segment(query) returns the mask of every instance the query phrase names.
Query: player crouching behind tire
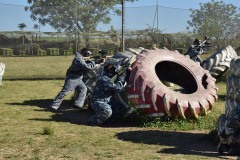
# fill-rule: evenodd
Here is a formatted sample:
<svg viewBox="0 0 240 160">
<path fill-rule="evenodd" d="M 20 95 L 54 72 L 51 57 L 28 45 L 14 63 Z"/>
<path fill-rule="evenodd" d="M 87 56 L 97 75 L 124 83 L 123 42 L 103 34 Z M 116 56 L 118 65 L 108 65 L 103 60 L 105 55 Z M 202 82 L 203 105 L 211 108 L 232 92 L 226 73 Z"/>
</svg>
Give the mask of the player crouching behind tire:
<svg viewBox="0 0 240 160">
<path fill-rule="evenodd" d="M 114 99 L 115 91 L 119 91 L 124 89 L 124 85 L 126 81 L 126 72 L 123 73 L 119 75 L 117 74 L 116 69 L 120 66 L 118 65 L 120 64 L 113 60 L 110 59 L 104 63 L 104 69 L 103 76 L 96 82 L 96 86 L 94 91 L 92 95 L 91 96 L 90 103 L 93 110 L 94 111 L 94 115 L 90 117 L 89 121 L 89 125 L 94 126 L 98 126 L 105 122 L 112 117 L 113 117 L 118 114 L 121 110 L 125 109 L 123 106 L 119 105 L 112 105 L 112 99 Z M 117 76 L 116 80 L 114 80 L 115 75 L 116 76 Z"/>
</svg>

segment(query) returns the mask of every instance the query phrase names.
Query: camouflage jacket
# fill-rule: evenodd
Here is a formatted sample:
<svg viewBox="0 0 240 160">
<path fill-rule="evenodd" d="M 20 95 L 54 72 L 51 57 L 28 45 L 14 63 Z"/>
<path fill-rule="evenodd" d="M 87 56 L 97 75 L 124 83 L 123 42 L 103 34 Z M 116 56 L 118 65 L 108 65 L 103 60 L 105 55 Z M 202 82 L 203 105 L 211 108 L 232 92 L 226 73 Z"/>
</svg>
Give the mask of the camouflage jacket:
<svg viewBox="0 0 240 160">
<path fill-rule="evenodd" d="M 116 81 L 117 82 L 113 82 L 108 76 L 104 75 L 97 81 L 95 89 L 92 95 L 91 96 L 91 102 L 94 101 L 103 101 L 108 103 L 113 95 L 114 95 L 115 91 L 122 90 L 124 88 L 125 78 L 124 76 L 119 76 Z"/>
<path fill-rule="evenodd" d="M 80 77 L 82 78 L 85 73 L 90 70 L 94 68 L 95 66 L 95 65 L 94 61 L 89 61 L 91 60 L 85 61 L 84 62 L 82 55 L 79 53 L 77 51 L 71 65 L 67 71 L 66 76 L 70 78 L 80 78 Z"/>
</svg>

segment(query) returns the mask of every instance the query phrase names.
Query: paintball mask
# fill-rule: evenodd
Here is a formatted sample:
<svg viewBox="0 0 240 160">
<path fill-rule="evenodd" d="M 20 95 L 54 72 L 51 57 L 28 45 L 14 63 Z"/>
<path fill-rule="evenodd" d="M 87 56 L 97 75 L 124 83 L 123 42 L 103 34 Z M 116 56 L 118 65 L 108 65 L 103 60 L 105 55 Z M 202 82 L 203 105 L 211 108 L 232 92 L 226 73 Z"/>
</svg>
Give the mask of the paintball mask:
<svg viewBox="0 0 240 160">
<path fill-rule="evenodd" d="M 121 61 L 114 59 L 108 59 L 104 64 L 104 69 L 105 75 L 106 75 L 111 78 L 116 74 L 117 74 L 118 71 L 121 66 Z"/>
</svg>

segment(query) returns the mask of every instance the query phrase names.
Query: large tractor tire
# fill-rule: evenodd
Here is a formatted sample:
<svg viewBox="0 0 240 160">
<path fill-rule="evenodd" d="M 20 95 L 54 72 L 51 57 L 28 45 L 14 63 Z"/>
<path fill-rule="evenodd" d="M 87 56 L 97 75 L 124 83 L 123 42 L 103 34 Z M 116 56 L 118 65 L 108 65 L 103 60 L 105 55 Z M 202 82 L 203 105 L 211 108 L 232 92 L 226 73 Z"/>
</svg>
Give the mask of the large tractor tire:
<svg viewBox="0 0 240 160">
<path fill-rule="evenodd" d="M 209 71 L 203 69 L 200 64 L 193 61 L 178 52 L 164 49 L 156 49 L 154 50 L 144 50 L 138 55 L 137 59 L 133 65 L 131 75 L 128 84 L 126 88 L 129 100 L 131 100 L 137 109 L 140 109 L 150 117 L 164 116 L 173 117 L 177 117 L 185 119 L 188 118 L 197 118 L 201 115 L 207 115 L 217 98 L 216 92 L 217 88 L 215 85 L 215 79 L 210 75 Z M 179 86 L 180 89 L 174 89 L 163 84 L 166 82 L 174 83 L 174 87 Z"/>
<path fill-rule="evenodd" d="M 201 65 L 204 69 L 209 70 L 210 74 L 215 78 L 219 78 L 220 77 L 229 69 L 232 58 L 236 57 L 237 55 L 236 51 L 232 48 L 233 47 L 229 45 L 221 49 L 212 55 L 204 61 L 203 62 Z"/>
</svg>

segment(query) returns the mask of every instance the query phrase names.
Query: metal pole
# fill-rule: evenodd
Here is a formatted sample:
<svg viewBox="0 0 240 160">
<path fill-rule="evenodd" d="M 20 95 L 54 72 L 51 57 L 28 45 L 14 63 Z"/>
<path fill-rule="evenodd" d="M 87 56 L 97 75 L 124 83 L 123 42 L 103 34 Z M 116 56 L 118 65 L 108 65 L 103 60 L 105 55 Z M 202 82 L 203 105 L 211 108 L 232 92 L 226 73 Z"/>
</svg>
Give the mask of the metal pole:
<svg viewBox="0 0 240 160">
<path fill-rule="evenodd" d="M 75 10 L 76 14 L 75 12 L 75 19 L 76 21 L 75 24 L 76 22 L 75 27 L 75 48 L 77 53 L 78 49 L 78 36 L 77 38 L 78 34 L 77 22 L 78 24 L 77 19 L 77 0 L 75 1 L 76 5 L 75 3 L 75 8 L 76 12 Z"/>
<path fill-rule="evenodd" d="M 122 0 L 122 52 L 126 51 L 125 50 L 125 45 L 124 34 L 125 30 L 124 32 L 125 24 L 125 5 L 124 0 Z"/>
<path fill-rule="evenodd" d="M 31 31 L 31 42 L 30 46 L 31 44 L 30 51 L 33 56 L 33 33 Z"/>
</svg>

